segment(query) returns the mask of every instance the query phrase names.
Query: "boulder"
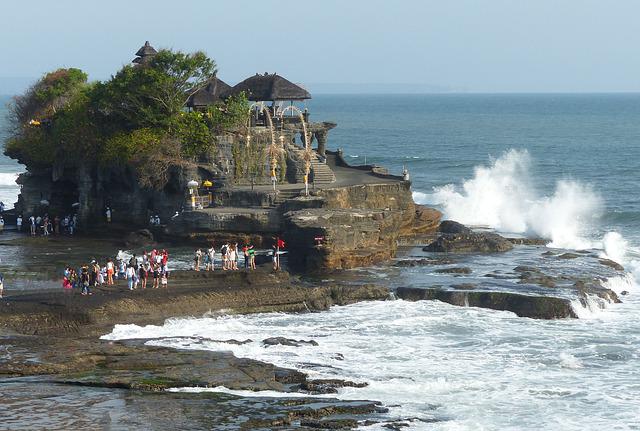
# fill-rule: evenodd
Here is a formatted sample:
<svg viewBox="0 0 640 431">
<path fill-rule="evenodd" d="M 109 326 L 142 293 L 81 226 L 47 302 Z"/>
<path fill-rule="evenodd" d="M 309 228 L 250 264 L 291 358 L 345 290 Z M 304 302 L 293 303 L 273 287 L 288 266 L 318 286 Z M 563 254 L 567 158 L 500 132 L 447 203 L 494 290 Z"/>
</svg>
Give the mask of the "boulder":
<svg viewBox="0 0 640 431">
<path fill-rule="evenodd" d="M 479 232 L 475 232 L 463 225 L 453 221 L 446 220 L 441 223 L 439 229 L 440 234 L 436 240 L 423 248 L 424 251 L 431 252 L 446 252 L 455 253 L 502 252 L 511 250 L 514 246 L 509 240 L 495 233 Z"/>
<path fill-rule="evenodd" d="M 468 234 L 474 232 L 469 228 L 460 223 L 450 220 L 445 220 L 440 223 L 438 228 L 438 232 L 445 234 Z"/>
<path fill-rule="evenodd" d="M 305 345 L 318 346 L 317 342 L 313 340 L 296 340 L 283 337 L 271 337 L 266 339 L 261 342 L 266 346 L 283 345 L 287 346 L 298 347 Z"/>
<path fill-rule="evenodd" d="M 445 274 L 471 274 L 472 272 L 471 268 L 465 267 L 454 267 L 450 268 L 446 268 L 436 269 L 435 271 L 436 273 Z"/>
<path fill-rule="evenodd" d="M 131 248 L 150 245 L 154 243 L 154 237 L 151 231 L 147 229 L 141 229 L 130 233 L 126 236 L 124 241 L 126 246 Z"/>
<path fill-rule="evenodd" d="M 600 258 L 602 259 L 598 259 L 599 263 L 605 266 L 611 267 L 612 268 L 618 271 L 624 271 L 624 267 L 618 263 L 612 260 L 608 259 Z"/>
<path fill-rule="evenodd" d="M 411 267 L 422 266 L 441 265 L 446 265 L 455 263 L 452 259 L 444 258 L 432 259 L 434 258 L 425 258 L 423 259 L 406 259 L 397 261 L 395 264 L 396 267 Z"/>
</svg>

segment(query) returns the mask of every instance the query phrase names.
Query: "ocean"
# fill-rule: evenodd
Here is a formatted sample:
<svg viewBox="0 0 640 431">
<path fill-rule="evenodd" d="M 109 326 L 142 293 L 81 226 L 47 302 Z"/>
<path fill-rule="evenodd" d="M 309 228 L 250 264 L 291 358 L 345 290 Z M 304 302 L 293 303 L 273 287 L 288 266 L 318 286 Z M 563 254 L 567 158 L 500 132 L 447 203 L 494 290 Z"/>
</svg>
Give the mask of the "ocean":
<svg viewBox="0 0 640 431">
<path fill-rule="evenodd" d="M 621 294 L 622 304 L 574 304 L 580 320 L 541 321 L 517 317 L 513 313 L 454 306 L 438 302 L 385 301 L 336 307 L 326 313 L 225 316 L 171 319 L 161 326 L 118 325 L 105 339 L 152 338 L 148 344 L 232 351 L 236 354 L 298 369 L 317 377 L 343 378 L 370 383 L 366 388 L 342 388 L 337 397 L 379 400 L 390 407 L 390 417 L 411 418 L 409 430 L 567 430 L 640 429 L 640 376 L 637 372 L 640 344 L 640 298 L 636 280 L 640 280 L 640 163 L 640 94 L 547 95 L 318 95 L 308 102 L 312 121 L 337 121 L 338 127 L 329 133 L 329 149 L 342 148 L 349 162 L 385 165 L 393 174 L 408 168 L 416 202 L 439 207 L 446 217 L 477 227 L 515 235 L 551 238 L 549 247 L 523 246 L 505 254 L 461 257 L 458 262 L 473 271 L 465 276 L 436 274 L 431 267 L 400 269 L 388 264 L 349 272 L 352 277 L 387 285 L 424 287 L 464 282 L 477 284 L 481 289 L 533 292 L 534 287 L 515 284 L 511 281 L 484 277 L 491 272 L 507 272 L 517 265 L 534 265 L 556 274 L 607 274 L 606 285 Z M 261 339 L 273 336 L 316 340 L 320 345 L 299 347 L 276 346 L 265 348 L 258 341 L 238 346 L 200 340 L 196 347 L 187 335 L 213 339 Z M 624 275 L 607 273 L 587 259 L 545 260 L 546 251 L 560 252 L 583 249 L 595 256 L 608 257 L 626 266 Z M 18 190 L 10 181 L 22 167 L 0 155 L 0 199 L 11 203 Z M 402 249 L 400 258 L 425 256 L 419 248 Z M 382 429 L 378 424 L 365 429 Z"/>
</svg>

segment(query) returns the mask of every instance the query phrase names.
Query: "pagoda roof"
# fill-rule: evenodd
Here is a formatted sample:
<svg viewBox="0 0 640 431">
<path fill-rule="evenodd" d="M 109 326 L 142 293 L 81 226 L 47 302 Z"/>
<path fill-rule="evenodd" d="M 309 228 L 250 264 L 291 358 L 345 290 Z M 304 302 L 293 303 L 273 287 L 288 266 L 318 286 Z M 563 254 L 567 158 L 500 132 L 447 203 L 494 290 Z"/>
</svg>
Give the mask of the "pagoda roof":
<svg viewBox="0 0 640 431">
<path fill-rule="evenodd" d="M 141 57 L 143 57 L 157 54 L 157 50 L 150 45 L 149 41 L 146 41 L 144 45 L 137 51 L 135 55 Z"/>
<path fill-rule="evenodd" d="M 221 94 L 228 92 L 233 88 L 215 76 L 213 76 L 207 81 L 206 85 L 190 96 L 185 105 L 189 107 L 206 106 L 211 105 L 218 101 L 222 100 Z"/>
<path fill-rule="evenodd" d="M 249 100 L 254 101 L 303 100 L 310 99 L 311 95 L 307 90 L 277 74 L 270 74 L 266 73 L 262 75 L 257 74 L 248 78 L 236 85 L 228 92 L 221 95 L 224 98 L 244 92 Z"/>
</svg>

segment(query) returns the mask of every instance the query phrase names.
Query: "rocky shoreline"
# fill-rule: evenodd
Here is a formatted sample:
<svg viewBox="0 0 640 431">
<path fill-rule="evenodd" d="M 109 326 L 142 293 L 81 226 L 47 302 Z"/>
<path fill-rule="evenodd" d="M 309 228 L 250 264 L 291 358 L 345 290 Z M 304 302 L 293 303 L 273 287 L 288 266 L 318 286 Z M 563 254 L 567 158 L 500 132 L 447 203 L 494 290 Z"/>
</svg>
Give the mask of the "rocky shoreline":
<svg viewBox="0 0 640 431">
<path fill-rule="evenodd" d="M 377 422 L 391 429 L 397 429 L 410 418 L 389 418 L 379 401 L 348 401 L 331 398 L 342 386 L 360 387 L 368 383 L 337 380 L 314 380 L 301 372 L 254 360 L 236 357 L 229 352 L 213 352 L 205 350 L 184 350 L 147 346 L 142 340 L 106 341 L 98 337 L 110 332 L 116 324 L 161 324 L 170 317 L 269 312 L 314 312 L 367 300 L 386 300 L 393 296 L 409 301 L 436 300 L 459 306 L 470 306 L 510 311 L 519 316 L 540 319 L 578 318 L 571 300 L 556 293 L 568 288 L 582 302 L 591 294 L 610 302 L 620 302 L 615 292 L 602 287 L 597 281 L 548 274 L 539 268 L 521 265 L 512 269 L 512 274 L 490 273 L 485 277 L 518 279 L 520 284 L 549 288 L 549 294 L 486 291 L 471 283 L 426 287 L 401 286 L 393 290 L 376 285 L 331 281 L 314 284 L 286 272 L 273 272 L 266 266 L 254 271 L 219 271 L 213 272 L 173 271 L 169 289 L 129 291 L 122 286 L 98 288 L 88 297 L 51 290 L 25 292 L 0 300 L 0 335 L 7 353 L 0 356 L 0 378 L 7 383 L 30 377 L 34 382 L 71 387 L 129 391 L 133 394 L 154 394 L 159 403 L 192 404 L 205 411 L 215 407 L 216 421 L 229 421 L 236 416 L 241 406 L 259 399 L 261 406 L 235 425 L 240 429 L 270 428 L 287 429 L 348 429 Z M 435 266 L 434 273 L 454 277 L 470 275 L 472 270 L 458 264 L 459 255 L 479 253 L 498 253 L 523 245 L 542 245 L 542 240 L 507 239 L 492 233 L 476 232 L 456 223 L 444 221 L 425 249 L 425 255 L 417 259 L 397 260 L 394 266 L 400 268 Z M 544 257 L 561 261 L 584 258 L 592 260 L 613 274 L 623 270 L 617 263 L 583 253 L 546 253 Z M 233 391 L 251 391 L 256 396 L 248 397 L 217 393 L 175 393 L 166 391 L 180 387 L 223 388 Z M 313 344 L 315 340 L 294 340 L 276 337 L 261 340 L 265 347 L 278 344 L 293 346 Z M 210 341 L 241 345 L 249 340 L 227 339 L 221 334 L 218 340 L 193 340 L 202 343 Z M 276 391 L 296 398 L 260 397 L 260 391 Z M 179 427 L 178 419 L 167 418 L 168 423 Z M 221 401 L 235 404 L 222 407 Z"/>
<path fill-rule="evenodd" d="M 333 286 L 311 287 L 284 272 L 275 273 L 263 268 L 253 272 L 226 272 L 204 273 L 176 271 L 173 275 L 171 288 L 130 292 L 122 287 L 96 289 L 91 297 L 47 291 L 22 294 L 3 299 L 0 303 L 0 332 L 7 355 L 0 355 L 0 377 L 7 382 L 30 376 L 39 376 L 35 383 L 42 383 L 129 390 L 138 393 L 159 393 L 168 398 L 187 399 L 205 405 L 221 394 L 172 394 L 164 391 L 171 388 L 190 387 L 224 387 L 231 390 L 256 391 L 269 390 L 308 396 L 335 393 L 339 387 L 367 385 L 366 383 L 335 380 L 311 380 L 304 373 L 249 359 L 238 358 L 228 352 L 181 350 L 146 346 L 139 340 L 116 342 L 100 340 L 99 336 L 109 332 L 116 323 L 156 324 L 175 316 L 201 316 L 206 313 L 305 312 L 325 310 L 334 305 L 345 305 L 364 300 L 384 300 L 390 297 L 388 289 L 377 286 Z M 293 399 L 264 397 L 261 401 L 272 414 L 257 410 L 241 424 L 240 429 L 294 426 L 298 429 L 351 428 L 365 421 L 386 420 L 381 416 L 387 410 L 376 401 L 345 401 L 327 397 L 320 399 L 297 396 Z M 264 345 L 283 343 L 295 345 L 306 340 L 266 339 Z M 231 418 L 238 411 L 230 409 L 217 414 Z M 229 343 L 243 343 L 237 340 L 223 340 Z"/>
</svg>

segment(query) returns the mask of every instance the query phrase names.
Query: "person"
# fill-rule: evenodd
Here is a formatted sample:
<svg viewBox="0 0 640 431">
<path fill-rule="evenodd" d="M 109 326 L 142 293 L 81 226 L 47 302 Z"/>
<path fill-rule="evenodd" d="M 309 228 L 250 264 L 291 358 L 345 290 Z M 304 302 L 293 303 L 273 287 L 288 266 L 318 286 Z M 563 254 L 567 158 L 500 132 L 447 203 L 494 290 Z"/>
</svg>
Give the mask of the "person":
<svg viewBox="0 0 640 431">
<path fill-rule="evenodd" d="M 57 214 L 54 218 L 54 224 L 53 222 L 54 232 L 57 235 L 61 234 L 60 233 L 60 219 L 58 215 Z"/>
<path fill-rule="evenodd" d="M 49 219 L 48 215 L 45 214 L 45 215 L 42 221 L 43 233 L 44 236 L 48 236 L 49 234 Z"/>
<path fill-rule="evenodd" d="M 156 289 L 159 287 L 160 269 L 160 264 L 156 262 L 152 262 L 153 282 L 152 288 Z"/>
<path fill-rule="evenodd" d="M 30 232 L 32 236 L 35 236 L 36 234 L 36 220 L 34 216 L 32 214 L 29 219 L 30 227 Z"/>
<path fill-rule="evenodd" d="M 119 267 L 118 278 L 121 279 L 125 279 L 126 277 L 126 263 L 124 259 L 121 259 L 119 262 Z"/>
<path fill-rule="evenodd" d="M 0 273 L 0 298 L 4 297 L 3 296 L 4 284 L 4 278 L 2 273 Z"/>
<path fill-rule="evenodd" d="M 161 256 L 162 272 L 168 275 L 168 252 L 165 248 L 164 250 L 163 248 Z"/>
<path fill-rule="evenodd" d="M 149 225 L 152 226 L 155 224 L 155 219 L 153 215 L 151 215 L 149 219 Z"/>
<path fill-rule="evenodd" d="M 76 230 L 78 225 L 77 216 L 78 215 L 74 214 L 71 219 L 69 225 L 69 234 L 72 235 L 73 235 L 75 230 Z"/>
<path fill-rule="evenodd" d="M 71 278 L 71 269 L 70 267 L 66 267 L 63 275 L 62 286 L 65 292 L 69 292 L 72 288 L 73 287 L 71 281 L 70 276 Z"/>
<path fill-rule="evenodd" d="M 273 258 L 273 267 L 274 271 L 280 270 L 280 255 L 281 249 L 283 249 L 285 245 L 284 241 L 277 236 L 274 238 L 274 242 L 272 246 Z"/>
<path fill-rule="evenodd" d="M 71 286 L 72 289 L 76 289 L 78 286 L 79 281 L 77 273 L 75 269 L 74 268 L 70 268 L 70 272 L 69 279 Z"/>
<path fill-rule="evenodd" d="M 228 243 L 225 243 L 221 248 L 221 254 L 223 263 L 222 265 L 222 269 L 224 270 L 228 270 L 228 255 L 229 247 Z"/>
<path fill-rule="evenodd" d="M 106 265 L 107 285 L 112 285 L 114 284 L 113 277 L 115 270 L 115 266 L 113 261 L 110 257 L 107 261 Z"/>
<path fill-rule="evenodd" d="M 249 248 L 248 244 L 244 244 L 242 248 L 243 255 L 244 259 L 244 267 L 245 269 L 249 269 L 250 267 L 250 263 Z"/>
<path fill-rule="evenodd" d="M 202 256 L 202 252 L 200 248 L 198 248 L 195 253 L 194 258 L 194 269 L 195 271 L 199 271 L 200 264 Z"/>
<path fill-rule="evenodd" d="M 22 215 L 19 214 L 16 219 L 16 223 L 17 231 L 20 232 L 22 231 L 22 221 L 23 223 Z"/>
<path fill-rule="evenodd" d="M 107 223 L 111 223 L 112 215 L 112 211 L 110 207 L 107 207 L 105 213 Z"/>
<path fill-rule="evenodd" d="M 133 290 L 134 289 L 135 277 L 135 270 L 133 266 L 132 265 L 128 265 L 126 271 L 126 276 L 129 290 Z"/>
<path fill-rule="evenodd" d="M 161 225 L 161 221 L 159 215 L 156 214 L 154 219 L 154 223 L 156 226 L 160 226 Z"/>
<path fill-rule="evenodd" d="M 5 208 L 5 204 L 1 201 L 0 202 L 0 213 L 4 212 Z"/>
<path fill-rule="evenodd" d="M 253 245 L 250 245 L 248 250 L 250 258 L 250 267 L 253 271 L 254 270 L 256 269 L 255 258 L 255 249 Z"/>
<path fill-rule="evenodd" d="M 90 295 L 92 294 L 90 290 L 90 277 L 88 272 L 88 268 L 87 266 L 83 266 L 81 270 L 80 281 L 82 286 L 82 290 L 81 294 L 84 295 Z"/>
<path fill-rule="evenodd" d="M 229 247 L 228 258 L 228 269 L 233 270 L 237 270 L 237 260 L 236 262 L 237 254 L 236 246 L 232 245 Z"/>
<path fill-rule="evenodd" d="M 163 288 L 167 288 L 168 286 L 168 281 L 167 274 L 163 272 L 161 280 L 161 284 Z"/>
<path fill-rule="evenodd" d="M 98 285 L 99 281 L 100 268 L 96 260 L 92 258 L 91 263 L 91 265 L 89 269 L 90 283 L 91 287 L 95 287 Z"/>
<path fill-rule="evenodd" d="M 1 233 L 4 229 L 5 223 L 3 218 L 1 214 L 0 217 L 0 231 Z"/>
<path fill-rule="evenodd" d="M 138 264 L 136 255 L 135 252 L 129 260 L 128 265 L 134 267 L 134 270 L 137 270 Z"/>
<path fill-rule="evenodd" d="M 138 277 L 140 281 L 141 287 L 142 289 L 146 289 L 148 273 L 147 267 L 148 263 L 149 262 L 145 263 L 143 262 L 139 267 L 138 273 Z"/>
<path fill-rule="evenodd" d="M 215 249 L 213 243 L 212 243 L 211 247 L 207 250 L 207 254 L 209 261 L 209 265 L 206 270 L 214 271 L 215 269 L 214 261 L 215 257 Z"/>
</svg>

